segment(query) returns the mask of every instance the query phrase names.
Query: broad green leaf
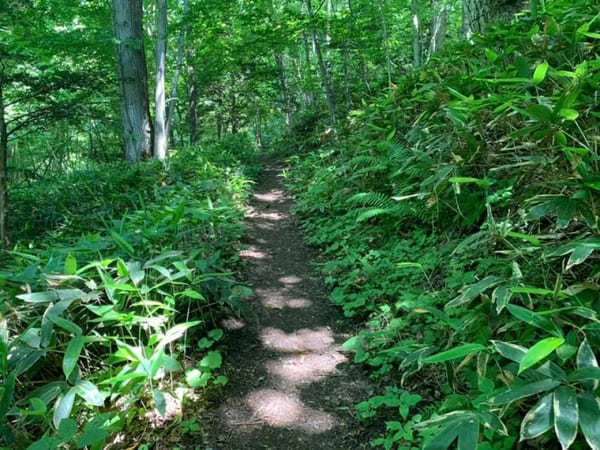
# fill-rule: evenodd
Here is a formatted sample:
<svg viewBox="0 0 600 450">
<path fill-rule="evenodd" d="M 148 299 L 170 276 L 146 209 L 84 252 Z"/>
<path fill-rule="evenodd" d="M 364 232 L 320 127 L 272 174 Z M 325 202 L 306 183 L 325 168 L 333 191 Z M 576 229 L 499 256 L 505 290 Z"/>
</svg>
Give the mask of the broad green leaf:
<svg viewBox="0 0 600 450">
<path fill-rule="evenodd" d="M 493 291 L 492 296 L 492 301 L 496 306 L 496 311 L 498 315 L 507 305 L 512 297 L 512 292 L 505 286 L 499 286 Z"/>
<path fill-rule="evenodd" d="M 16 373 L 12 370 L 6 378 L 3 385 L 3 391 L 2 396 L 0 399 L 0 418 L 4 418 L 4 417 L 9 410 L 13 399 L 15 382 L 16 377 Z"/>
<path fill-rule="evenodd" d="M 196 387 L 201 387 L 201 378 L 203 373 L 200 370 L 196 369 L 192 369 L 188 371 L 187 371 L 185 376 L 187 384 L 191 387 L 197 388 Z"/>
<path fill-rule="evenodd" d="M 562 332 L 551 320 L 528 309 L 512 304 L 507 306 L 508 311 L 516 318 L 535 327 L 542 329 L 556 336 L 562 336 Z"/>
<path fill-rule="evenodd" d="M 534 72 L 533 77 L 533 83 L 537 85 L 541 84 L 544 80 L 546 77 L 549 68 L 549 64 L 545 61 L 537 66 Z"/>
<path fill-rule="evenodd" d="M 560 381 L 549 378 L 516 387 L 512 387 L 506 391 L 490 399 L 489 402 L 494 405 L 502 405 L 524 398 L 554 389 L 561 384 Z"/>
<path fill-rule="evenodd" d="M 461 306 L 468 303 L 492 287 L 496 286 L 498 284 L 503 281 L 501 278 L 493 276 L 489 276 L 472 285 L 467 288 L 458 296 L 449 302 L 445 305 L 445 309 L 449 309 L 454 307 Z"/>
<path fill-rule="evenodd" d="M 80 380 L 74 387 L 77 394 L 86 401 L 89 405 L 98 406 L 103 406 L 104 404 L 105 397 L 93 383 L 87 380 Z"/>
<path fill-rule="evenodd" d="M 66 257 L 65 261 L 65 265 L 64 270 L 65 274 L 70 275 L 75 275 L 77 272 L 77 261 L 75 257 L 70 254 Z"/>
<path fill-rule="evenodd" d="M 586 392 L 578 396 L 579 418 L 579 423 L 584 436 L 589 446 L 594 450 L 600 450 L 600 408 L 597 397 L 592 392 Z"/>
<path fill-rule="evenodd" d="M 464 344 L 449 350 L 427 357 L 422 361 L 427 364 L 433 363 L 437 363 L 463 358 L 471 354 L 486 350 L 488 348 L 480 344 L 472 343 Z"/>
<path fill-rule="evenodd" d="M 571 109 L 568 108 L 564 108 L 560 110 L 558 114 L 563 118 L 570 121 L 575 121 L 579 116 L 579 115 L 578 111 Z"/>
<path fill-rule="evenodd" d="M 69 418 L 64 418 L 66 419 L 61 420 L 58 430 L 58 435 L 65 441 L 70 441 L 74 437 L 78 430 L 77 424 L 74 420 Z"/>
<path fill-rule="evenodd" d="M 560 386 L 554 393 L 553 409 L 554 413 L 554 426 L 556 434 L 562 446 L 563 450 L 568 449 L 574 442 L 577 434 L 579 419 L 578 402 L 576 394 L 573 390 L 565 386 Z"/>
<path fill-rule="evenodd" d="M 585 367 L 583 368 L 577 369 L 569 374 L 569 381 L 575 381 L 596 380 L 600 380 L 600 367 Z"/>
<path fill-rule="evenodd" d="M 566 341 L 562 338 L 547 338 L 540 341 L 530 348 L 520 361 L 519 370 L 519 374 L 536 364 L 549 355 Z"/>
<path fill-rule="evenodd" d="M 71 321 L 62 317 L 52 314 L 47 315 L 47 317 L 50 321 L 59 327 L 77 336 L 82 334 L 82 329 L 78 325 Z"/>
<path fill-rule="evenodd" d="M 573 267 L 582 263 L 586 261 L 589 256 L 593 253 L 595 249 L 591 247 L 587 247 L 581 246 L 583 247 L 578 247 L 574 249 L 570 256 L 565 269 L 569 270 Z"/>
<path fill-rule="evenodd" d="M 599 366 L 593 351 L 586 338 L 581 344 L 578 351 L 576 360 L 578 369 L 591 368 L 598 368 Z M 600 381 L 596 380 L 593 381 L 589 381 L 584 383 L 585 387 L 590 390 L 596 390 Z"/>
<path fill-rule="evenodd" d="M 164 417 L 166 412 L 166 401 L 164 395 L 161 391 L 157 389 L 153 389 L 152 391 L 154 402 L 159 413 L 162 417 Z"/>
<path fill-rule="evenodd" d="M 459 427 L 457 426 L 459 422 L 448 426 L 433 438 L 424 448 L 424 450 L 444 450 L 448 449 L 457 438 L 459 433 Z"/>
<path fill-rule="evenodd" d="M 199 325 L 202 321 L 197 321 L 193 322 L 189 322 L 178 324 L 169 329 L 162 338 L 157 346 L 157 350 L 163 349 L 167 345 L 172 342 L 182 337 L 188 329 Z"/>
<path fill-rule="evenodd" d="M 544 123 L 548 124 L 554 122 L 554 115 L 551 109 L 546 106 L 538 104 L 534 104 L 529 106 L 526 111 L 529 117 L 538 122 Z"/>
<path fill-rule="evenodd" d="M 68 344 L 63 358 L 63 370 L 65 377 L 69 377 L 77 364 L 82 350 L 84 345 L 84 337 L 79 334 L 72 339 Z"/>
<path fill-rule="evenodd" d="M 58 428 L 62 420 L 69 417 L 73 406 L 76 392 L 74 388 L 70 388 L 67 392 L 60 395 L 59 396 L 56 401 L 55 406 L 53 417 L 53 422 L 55 427 Z"/>
<path fill-rule="evenodd" d="M 222 357 L 219 351 L 210 351 L 200 362 L 200 368 L 207 368 L 212 370 L 221 367 L 222 363 Z"/>
<path fill-rule="evenodd" d="M 522 440 L 533 439 L 543 434 L 553 427 L 553 394 L 551 393 L 541 398 L 524 417 L 521 423 L 520 438 Z"/>
<path fill-rule="evenodd" d="M 224 333 L 222 329 L 216 329 L 212 330 L 207 333 L 208 337 L 215 341 L 217 341 L 221 340 L 224 335 Z"/>
<path fill-rule="evenodd" d="M 132 246 L 119 234 L 115 231 L 111 229 L 110 234 L 114 241 L 117 245 L 119 247 L 122 249 L 131 256 L 134 256 L 134 250 Z"/>
<path fill-rule="evenodd" d="M 459 428 L 458 443 L 457 450 L 476 450 L 478 441 L 479 431 L 479 422 L 476 417 L 465 421 L 461 424 Z"/>
</svg>

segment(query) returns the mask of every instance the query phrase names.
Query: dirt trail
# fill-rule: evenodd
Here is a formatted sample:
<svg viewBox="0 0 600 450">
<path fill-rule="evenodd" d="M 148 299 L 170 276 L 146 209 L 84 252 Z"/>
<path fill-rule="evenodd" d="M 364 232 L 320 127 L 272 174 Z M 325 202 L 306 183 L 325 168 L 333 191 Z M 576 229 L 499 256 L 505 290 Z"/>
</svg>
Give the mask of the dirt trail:
<svg viewBox="0 0 600 450">
<path fill-rule="evenodd" d="M 244 320 L 230 319 L 223 324 L 229 329 L 227 341 L 229 370 L 227 374 L 230 380 L 224 391 L 222 404 L 201 420 L 211 449 L 311 449 L 354 449 L 369 448 L 365 428 L 355 419 L 354 404 L 368 397 L 371 388 L 361 371 L 349 361 L 350 355 L 342 353 L 341 344 L 350 336 L 344 332 L 341 312 L 328 302 L 326 290 L 311 263 L 317 255 L 304 244 L 297 224 L 290 212 L 294 202 L 284 190 L 281 165 L 273 163 L 266 165 L 246 218 L 248 247 L 241 255 L 247 262 L 247 277 L 256 294 L 251 304 L 252 314 Z"/>
</svg>

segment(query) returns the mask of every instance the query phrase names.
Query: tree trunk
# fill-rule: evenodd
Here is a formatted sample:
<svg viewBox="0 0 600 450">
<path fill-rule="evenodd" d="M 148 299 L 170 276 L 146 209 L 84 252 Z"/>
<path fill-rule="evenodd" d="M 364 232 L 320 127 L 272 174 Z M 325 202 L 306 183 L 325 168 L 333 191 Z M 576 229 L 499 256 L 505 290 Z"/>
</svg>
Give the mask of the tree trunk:
<svg viewBox="0 0 600 450">
<path fill-rule="evenodd" d="M 198 126 L 198 106 L 199 94 L 196 77 L 193 68 L 191 71 L 188 82 L 188 118 L 190 138 L 190 143 L 193 144 L 197 143 L 199 139 Z"/>
<path fill-rule="evenodd" d="M 413 62 L 415 67 L 420 67 L 422 59 L 422 49 L 421 45 L 422 37 L 420 18 L 418 4 L 418 0 L 411 0 L 411 9 L 413 28 Z"/>
<path fill-rule="evenodd" d="M 292 121 L 291 117 L 292 115 L 292 108 L 289 89 L 286 73 L 285 63 L 284 63 L 282 54 L 276 51 L 274 54 L 277 65 L 279 69 L 279 74 L 282 92 L 283 102 L 285 110 L 286 124 L 290 128 Z"/>
<path fill-rule="evenodd" d="M 335 128 L 336 122 L 336 105 L 335 94 L 332 85 L 331 78 L 323 57 L 314 20 L 314 13 L 312 7 L 312 0 L 306 0 L 307 11 L 311 22 L 311 27 L 313 44 L 313 48 L 316 55 L 318 64 L 328 103 L 331 126 Z"/>
<path fill-rule="evenodd" d="M 388 80 L 388 85 L 390 88 L 392 84 L 391 65 L 391 59 L 390 55 L 388 34 L 387 29 L 387 25 L 385 17 L 384 0 L 378 0 L 378 10 L 379 8 L 382 23 L 383 39 L 384 39 L 383 43 L 385 52 L 386 62 L 386 68 Z"/>
<path fill-rule="evenodd" d="M 163 160 L 166 158 L 168 141 L 166 118 L 165 74 L 166 70 L 167 34 L 167 7 L 166 0 L 157 0 L 157 35 L 156 58 L 156 72 L 155 105 L 156 108 L 155 117 L 154 157 L 159 160 Z"/>
<path fill-rule="evenodd" d="M 353 30 L 353 22 L 354 18 L 353 15 L 352 0 L 347 0 L 348 13 L 349 17 L 348 16 L 347 36 L 345 45 L 344 58 L 344 78 L 345 94 L 346 110 L 349 111 L 351 107 L 350 80 L 350 62 L 351 42 L 351 38 Z"/>
<path fill-rule="evenodd" d="M 304 82 L 305 86 L 304 90 L 305 94 L 306 102 L 308 107 L 313 107 L 315 103 L 315 94 L 312 88 L 312 80 L 313 78 L 311 68 L 311 61 L 310 46 L 307 33 L 304 32 L 303 35 L 304 51 L 306 64 L 305 78 Z"/>
<path fill-rule="evenodd" d="M 446 4 L 442 0 L 438 0 L 434 11 L 434 15 L 431 24 L 431 36 L 429 50 L 429 58 L 439 51 L 439 49 L 443 46 L 446 36 L 448 21 L 448 12 Z"/>
<path fill-rule="evenodd" d="M 139 161 L 143 155 L 150 156 L 152 147 L 152 129 L 149 111 L 147 70 L 143 39 L 142 17 L 143 15 L 142 0 L 113 0 L 113 11 L 114 33 L 117 43 L 116 50 L 119 70 L 121 99 L 121 111 L 125 157 L 128 161 L 133 162 Z"/>
<path fill-rule="evenodd" d="M 183 64 L 185 48 L 185 44 L 187 31 L 187 26 L 185 23 L 180 32 L 178 40 L 178 45 L 176 66 L 170 93 L 168 100 L 167 118 L 166 127 L 166 134 L 169 135 L 171 130 L 177 95 L 177 87 Z M 189 13 L 189 0 L 184 0 L 184 21 L 186 20 Z"/>
<path fill-rule="evenodd" d="M 508 20 L 517 12 L 525 7 L 527 2 L 524 0 L 462 0 L 462 14 L 463 18 L 462 27 L 462 33 L 465 38 L 470 39 L 473 34 L 482 32 L 486 24 L 492 22 L 500 20 Z"/>
<path fill-rule="evenodd" d="M 0 72 L 0 247 L 5 245 L 8 246 L 8 231 L 7 227 L 8 205 L 8 170 L 7 166 L 8 154 L 8 135 L 5 117 L 5 113 L 3 95 L 4 80 L 3 73 Z"/>
</svg>

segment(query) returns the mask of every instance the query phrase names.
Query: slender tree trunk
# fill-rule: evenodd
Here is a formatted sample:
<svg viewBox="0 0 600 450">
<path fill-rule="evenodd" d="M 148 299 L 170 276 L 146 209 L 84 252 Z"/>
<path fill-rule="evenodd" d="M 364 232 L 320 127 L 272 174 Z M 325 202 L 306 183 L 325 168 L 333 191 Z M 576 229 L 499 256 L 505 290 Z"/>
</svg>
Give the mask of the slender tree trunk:
<svg viewBox="0 0 600 450">
<path fill-rule="evenodd" d="M 285 110 L 286 124 L 288 127 L 291 126 L 292 120 L 292 108 L 290 95 L 288 82 L 287 80 L 286 69 L 282 54 L 278 52 L 274 53 L 275 58 L 279 71 L 280 82 L 282 91 L 283 102 Z"/>
<path fill-rule="evenodd" d="M 188 119 L 190 138 L 190 143 L 194 144 L 198 142 L 199 138 L 198 127 L 198 104 L 199 94 L 195 74 L 192 68 L 192 72 L 190 75 L 190 79 L 188 82 Z"/>
<path fill-rule="evenodd" d="M 303 33 L 303 37 L 305 60 L 306 64 L 305 79 L 304 83 L 307 84 L 312 85 L 312 81 L 311 60 L 310 46 L 307 33 Z M 308 89 L 305 86 L 305 96 L 307 100 L 307 106 L 313 107 L 315 103 L 315 94 L 313 88 L 312 90 L 309 85 Z"/>
<path fill-rule="evenodd" d="M 143 155 L 150 156 L 152 148 L 152 129 L 149 111 L 147 70 L 143 39 L 142 19 L 143 15 L 142 0 L 113 0 L 113 10 L 114 32 L 117 43 L 116 47 L 120 81 L 121 101 L 121 110 L 123 133 L 123 138 L 125 146 L 125 158 L 131 162 L 139 161 Z"/>
<path fill-rule="evenodd" d="M 335 128 L 336 122 L 336 103 L 335 96 L 330 75 L 324 60 L 318 37 L 318 35 L 314 21 L 314 13 L 312 7 L 312 0 L 306 0 L 307 11 L 311 22 L 311 27 L 313 44 L 313 48 L 315 52 L 323 84 L 325 88 L 329 111 L 330 116 L 331 126 Z"/>
<path fill-rule="evenodd" d="M 155 116 L 155 129 L 154 152 L 154 157 L 159 160 L 165 160 L 167 153 L 168 138 L 166 120 L 166 91 L 165 87 L 166 65 L 167 39 L 167 7 L 166 0 L 157 0 L 157 35 L 156 58 L 156 72 L 155 105 L 156 109 Z"/>
<path fill-rule="evenodd" d="M 348 16 L 347 34 L 346 39 L 344 53 L 344 87 L 345 95 L 346 111 L 350 110 L 351 105 L 350 86 L 350 58 L 351 38 L 353 27 L 353 15 L 352 4 L 351 0 L 347 0 Z"/>
<path fill-rule="evenodd" d="M 384 42 L 383 41 L 384 46 L 386 61 L 386 66 L 388 81 L 388 87 L 392 85 L 391 65 L 391 61 L 389 45 L 389 41 L 387 27 L 385 16 L 384 4 L 384 0 L 378 0 L 378 6 L 380 13 L 382 23 L 382 27 Z"/>
<path fill-rule="evenodd" d="M 445 41 L 448 21 L 448 12 L 447 7 L 443 0 L 438 0 L 434 10 L 434 14 L 431 25 L 431 35 L 428 58 L 429 58 L 439 51 Z"/>
<path fill-rule="evenodd" d="M 462 14 L 463 18 L 462 27 L 462 31 L 463 37 L 470 39 L 473 34 L 482 32 L 486 24 L 498 20 L 508 20 L 517 12 L 525 7 L 527 3 L 525 0 L 462 0 Z"/>
<path fill-rule="evenodd" d="M 169 97 L 167 101 L 168 105 L 167 113 L 166 134 L 170 134 L 176 102 L 178 84 L 183 64 L 185 49 L 185 44 L 188 25 L 184 25 L 179 33 L 176 66 Z M 189 0 L 184 0 L 184 21 L 186 20 L 189 13 Z"/>
<path fill-rule="evenodd" d="M 3 95 L 4 81 L 3 73 L 0 70 L 0 247 L 6 245 L 8 248 L 8 231 L 7 227 L 8 205 L 8 170 L 7 166 L 8 154 L 8 135 L 5 117 L 5 112 Z"/>
<path fill-rule="evenodd" d="M 418 4 L 418 0 L 411 0 L 411 9 L 413 28 L 413 62 L 415 67 L 420 67 L 422 59 L 422 49 L 421 45 L 422 37 L 420 18 Z"/>
</svg>

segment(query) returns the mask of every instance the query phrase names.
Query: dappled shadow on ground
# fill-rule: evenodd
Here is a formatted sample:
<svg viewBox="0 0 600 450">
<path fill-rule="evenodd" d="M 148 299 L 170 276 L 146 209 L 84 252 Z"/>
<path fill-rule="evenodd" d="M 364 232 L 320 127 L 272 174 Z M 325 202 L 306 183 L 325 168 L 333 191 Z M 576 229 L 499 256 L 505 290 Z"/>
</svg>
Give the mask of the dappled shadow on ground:
<svg viewBox="0 0 600 450">
<path fill-rule="evenodd" d="M 269 167 L 263 177 L 246 218 L 247 226 L 247 248 L 240 255 L 247 263 L 247 275 L 254 288 L 253 315 L 242 320 L 230 318 L 222 325 L 230 330 L 228 343 L 231 368 L 229 373 L 230 383 L 225 392 L 226 398 L 213 416 L 209 427 L 213 446 L 220 449 L 320 449 L 361 448 L 369 442 L 366 438 L 360 439 L 361 429 L 354 425 L 354 404 L 368 396 L 368 385 L 357 368 L 349 364 L 340 344 L 350 336 L 337 328 L 340 313 L 327 301 L 325 289 L 309 264 L 314 255 L 305 246 L 297 226 L 290 214 L 292 201 L 281 188 L 280 168 Z"/>
</svg>

